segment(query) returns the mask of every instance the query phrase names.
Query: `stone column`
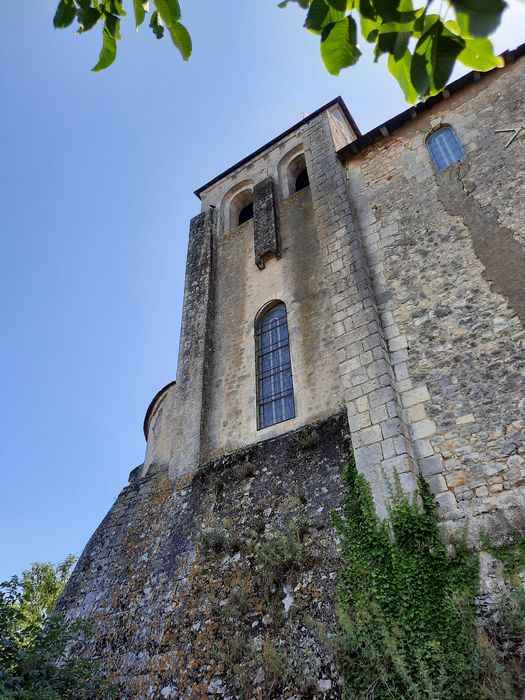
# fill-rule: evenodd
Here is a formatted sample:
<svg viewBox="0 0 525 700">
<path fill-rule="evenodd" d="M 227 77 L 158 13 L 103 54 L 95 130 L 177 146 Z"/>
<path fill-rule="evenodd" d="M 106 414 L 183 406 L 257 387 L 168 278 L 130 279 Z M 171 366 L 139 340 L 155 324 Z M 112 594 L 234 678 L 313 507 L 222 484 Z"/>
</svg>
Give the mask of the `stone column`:
<svg viewBox="0 0 525 700">
<path fill-rule="evenodd" d="M 371 487 L 378 514 L 382 517 L 388 517 L 388 503 L 398 478 L 404 493 L 413 493 L 416 487 L 415 478 L 417 471 L 407 428 L 402 420 L 400 399 L 363 245 L 353 219 L 344 170 L 337 157 L 328 115 L 323 112 L 303 126 L 303 139 L 311 192 L 319 235 L 322 266 L 331 303 L 335 344 L 348 415 L 357 468 L 367 479 Z"/>
<path fill-rule="evenodd" d="M 254 245 L 255 263 L 259 269 L 264 269 L 266 259 L 271 256 L 280 257 L 280 251 L 276 211 L 274 187 L 273 182 L 271 177 L 267 177 L 255 185 L 253 195 L 254 219 Z"/>
<path fill-rule="evenodd" d="M 216 219 L 215 209 L 211 208 L 191 219 L 186 268 L 184 298 L 173 416 L 173 436 L 170 463 L 170 474 L 173 479 L 190 475 L 196 468 L 200 461 L 202 437 L 207 412 L 209 357 L 211 350 L 211 317 L 213 287 L 212 282 L 213 242 Z"/>
</svg>

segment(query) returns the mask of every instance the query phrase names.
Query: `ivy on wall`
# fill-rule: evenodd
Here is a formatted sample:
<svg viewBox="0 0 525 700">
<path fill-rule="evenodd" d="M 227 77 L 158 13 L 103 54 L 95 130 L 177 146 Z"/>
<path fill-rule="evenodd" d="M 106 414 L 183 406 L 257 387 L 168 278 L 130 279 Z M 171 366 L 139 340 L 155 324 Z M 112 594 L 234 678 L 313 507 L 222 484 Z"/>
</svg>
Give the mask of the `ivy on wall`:
<svg viewBox="0 0 525 700">
<path fill-rule="evenodd" d="M 385 698 L 462 700 L 479 699 L 481 666 L 476 627 L 476 596 L 479 580 L 478 557 L 460 541 L 452 548 L 443 538 L 434 514 L 435 502 L 424 481 L 420 480 L 420 505 L 399 494 L 393 499 L 390 524 L 378 519 L 374 509 L 370 487 L 350 459 L 343 478 L 348 489 L 341 515 L 333 517 L 342 542 L 343 565 L 338 594 L 340 629 L 339 657 L 344 683 L 344 698 Z"/>
</svg>

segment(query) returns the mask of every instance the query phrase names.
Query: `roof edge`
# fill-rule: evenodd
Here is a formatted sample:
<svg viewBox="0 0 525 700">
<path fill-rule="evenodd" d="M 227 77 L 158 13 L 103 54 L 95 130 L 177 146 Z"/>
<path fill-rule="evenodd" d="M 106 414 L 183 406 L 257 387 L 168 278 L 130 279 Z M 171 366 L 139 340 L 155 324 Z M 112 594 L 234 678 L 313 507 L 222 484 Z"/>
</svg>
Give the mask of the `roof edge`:
<svg viewBox="0 0 525 700">
<path fill-rule="evenodd" d="M 358 138 L 361 137 L 361 133 L 355 121 L 341 96 L 340 95 L 316 110 L 256 150 L 222 172 L 213 178 L 208 182 L 193 192 L 200 200 L 202 192 L 269 148 L 316 117 L 323 112 L 336 105 L 340 107 L 355 133 Z"/>
<path fill-rule="evenodd" d="M 483 72 L 473 70 L 449 84 L 438 94 L 429 98 L 424 102 L 420 102 L 379 125 L 350 143 L 341 148 L 337 153 L 338 157 L 341 162 L 347 161 L 353 156 L 359 153 L 367 147 L 387 138 L 393 133 L 431 107 L 451 96 L 472 83 L 477 82 L 481 79 L 502 69 L 494 68 L 489 71 Z M 499 55 L 504 59 L 504 68 L 525 55 L 525 42 L 514 49 L 506 51 Z"/>
<path fill-rule="evenodd" d="M 148 407 L 146 412 L 143 424 L 143 429 L 146 442 L 148 441 L 149 424 L 158 402 L 162 397 L 172 386 L 176 384 L 175 379 L 166 385 L 155 394 Z"/>
</svg>

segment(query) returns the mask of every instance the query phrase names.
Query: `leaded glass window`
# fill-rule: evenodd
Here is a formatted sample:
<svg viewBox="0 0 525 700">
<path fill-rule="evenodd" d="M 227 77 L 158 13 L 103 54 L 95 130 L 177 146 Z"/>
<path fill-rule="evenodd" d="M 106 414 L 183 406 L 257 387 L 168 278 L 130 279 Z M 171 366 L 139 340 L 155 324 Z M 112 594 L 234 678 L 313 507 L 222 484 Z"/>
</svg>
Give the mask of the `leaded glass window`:
<svg viewBox="0 0 525 700">
<path fill-rule="evenodd" d="M 295 411 L 286 308 L 283 304 L 278 304 L 270 309 L 257 324 L 256 333 L 257 402 L 257 412 L 258 430 L 295 417 Z"/>
<path fill-rule="evenodd" d="M 460 160 L 465 156 L 465 152 L 454 131 L 450 126 L 445 126 L 433 133 L 427 140 L 427 145 L 435 166 L 438 171 L 444 170 L 452 164 Z"/>
</svg>

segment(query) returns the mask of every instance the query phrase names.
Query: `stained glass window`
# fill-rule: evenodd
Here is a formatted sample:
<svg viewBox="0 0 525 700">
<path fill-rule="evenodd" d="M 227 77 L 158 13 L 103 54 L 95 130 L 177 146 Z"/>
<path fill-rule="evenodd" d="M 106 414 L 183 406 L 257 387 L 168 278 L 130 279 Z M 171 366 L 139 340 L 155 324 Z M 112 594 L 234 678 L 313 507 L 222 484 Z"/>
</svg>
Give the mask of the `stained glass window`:
<svg viewBox="0 0 525 700">
<path fill-rule="evenodd" d="M 256 331 L 257 394 L 258 430 L 295 417 L 295 412 L 286 307 L 282 303 L 271 308 L 258 323 Z"/>
</svg>

